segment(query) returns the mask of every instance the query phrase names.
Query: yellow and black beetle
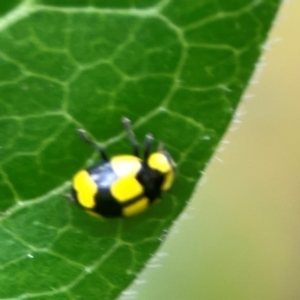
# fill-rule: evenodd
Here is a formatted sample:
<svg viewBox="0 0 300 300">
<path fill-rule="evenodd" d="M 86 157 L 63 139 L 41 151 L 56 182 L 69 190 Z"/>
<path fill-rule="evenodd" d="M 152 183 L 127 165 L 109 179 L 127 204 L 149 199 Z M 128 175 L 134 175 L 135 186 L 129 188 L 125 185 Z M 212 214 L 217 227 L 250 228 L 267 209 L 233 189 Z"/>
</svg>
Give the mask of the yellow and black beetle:
<svg viewBox="0 0 300 300">
<path fill-rule="evenodd" d="M 169 190 L 173 182 L 175 165 L 168 152 L 164 150 L 161 143 L 156 152 L 150 153 L 153 138 L 151 134 L 147 134 L 145 138 L 144 153 L 144 157 L 142 160 L 139 155 L 139 147 L 131 127 L 130 120 L 124 117 L 122 121 L 133 149 L 133 155 L 121 155 L 115 156 L 109 159 L 104 149 L 90 139 L 85 131 L 81 129 L 78 130 L 80 137 L 87 143 L 93 146 L 99 153 L 103 161 L 85 170 L 78 171 L 73 178 L 71 194 L 70 198 L 89 212 L 96 215 L 111 218 L 116 217 L 131 216 L 141 212 L 148 208 L 156 199 L 160 198 L 161 192 Z"/>
</svg>

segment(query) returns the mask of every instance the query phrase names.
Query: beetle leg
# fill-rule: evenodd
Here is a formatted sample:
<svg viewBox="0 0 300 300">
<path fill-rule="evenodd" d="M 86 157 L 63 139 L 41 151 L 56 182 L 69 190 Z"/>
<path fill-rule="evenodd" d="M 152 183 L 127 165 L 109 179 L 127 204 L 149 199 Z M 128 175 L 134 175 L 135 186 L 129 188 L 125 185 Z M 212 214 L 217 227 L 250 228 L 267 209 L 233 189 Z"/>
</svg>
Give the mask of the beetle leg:
<svg viewBox="0 0 300 300">
<path fill-rule="evenodd" d="M 128 137 L 131 144 L 133 148 L 133 152 L 135 156 L 139 157 L 139 145 L 135 138 L 134 132 L 132 130 L 131 126 L 131 122 L 128 118 L 124 117 L 122 118 L 122 122 L 124 126 Z"/>
<path fill-rule="evenodd" d="M 68 194 L 64 194 L 64 196 L 69 202 L 74 203 L 75 201 L 75 200 L 72 195 L 71 193 L 66 193 Z"/>
<path fill-rule="evenodd" d="M 85 130 L 81 129 L 77 129 L 77 132 L 83 141 L 88 144 L 94 147 L 98 152 L 100 156 L 104 161 L 108 161 L 109 159 L 103 147 L 99 146 L 96 142 L 92 141 L 88 136 Z"/>
</svg>

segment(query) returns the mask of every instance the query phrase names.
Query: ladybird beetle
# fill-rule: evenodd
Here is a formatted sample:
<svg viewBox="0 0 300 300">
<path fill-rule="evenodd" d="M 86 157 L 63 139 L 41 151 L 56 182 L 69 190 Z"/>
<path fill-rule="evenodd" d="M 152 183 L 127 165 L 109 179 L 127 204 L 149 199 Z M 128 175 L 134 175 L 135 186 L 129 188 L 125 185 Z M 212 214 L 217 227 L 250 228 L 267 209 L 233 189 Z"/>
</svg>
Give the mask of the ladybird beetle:
<svg viewBox="0 0 300 300">
<path fill-rule="evenodd" d="M 89 138 L 85 130 L 79 129 L 78 132 L 83 141 L 92 146 L 98 151 L 102 161 L 95 165 L 84 170 L 77 172 L 73 178 L 70 198 L 76 202 L 88 212 L 95 215 L 108 218 L 132 216 L 145 210 L 161 196 L 161 192 L 169 190 L 173 182 L 175 171 L 175 165 L 169 153 L 163 149 L 163 144 L 159 145 L 157 151 L 152 153 L 150 152 L 153 139 L 151 134 L 145 135 L 144 152 L 144 156 L 142 159 L 139 154 L 139 147 L 134 134 L 131 128 L 131 123 L 129 119 L 124 117 L 122 121 L 133 150 L 133 155 L 125 154 L 116 156 L 109 158 L 103 148 Z"/>
</svg>

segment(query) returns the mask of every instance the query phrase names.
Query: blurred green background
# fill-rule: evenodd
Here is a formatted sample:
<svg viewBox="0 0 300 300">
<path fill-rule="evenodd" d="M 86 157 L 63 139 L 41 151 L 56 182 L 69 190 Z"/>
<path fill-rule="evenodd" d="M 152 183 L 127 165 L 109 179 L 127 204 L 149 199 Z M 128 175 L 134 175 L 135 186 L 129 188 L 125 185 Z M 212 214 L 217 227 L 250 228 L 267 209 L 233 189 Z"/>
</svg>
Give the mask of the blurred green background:
<svg viewBox="0 0 300 300">
<path fill-rule="evenodd" d="M 225 137 L 217 155 L 223 162 L 213 159 L 181 221 L 174 227 L 167 241 L 156 258 L 139 278 L 136 284 L 126 291 L 122 299 L 157 300 L 228 300 L 278 300 L 300 299 L 300 129 L 300 1 L 284 1 L 272 31 L 261 66 L 265 65 L 257 83 L 249 86 L 239 110 L 240 114 L 247 113 L 238 118 L 237 122 L 231 125 L 231 130 Z M 253 77 L 255 83 L 257 76 Z M 253 97 L 247 97 L 250 93 Z"/>
</svg>

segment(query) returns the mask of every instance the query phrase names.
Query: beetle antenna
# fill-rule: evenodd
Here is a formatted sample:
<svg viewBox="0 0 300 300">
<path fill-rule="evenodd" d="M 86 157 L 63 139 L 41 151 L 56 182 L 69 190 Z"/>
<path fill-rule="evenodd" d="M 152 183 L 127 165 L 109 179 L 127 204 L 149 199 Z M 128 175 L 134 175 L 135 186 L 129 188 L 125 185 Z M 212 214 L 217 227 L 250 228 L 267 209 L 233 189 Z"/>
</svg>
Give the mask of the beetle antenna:
<svg viewBox="0 0 300 300">
<path fill-rule="evenodd" d="M 154 138 L 152 134 L 148 134 L 145 136 L 144 153 L 144 160 L 147 161 L 148 157 L 149 157 L 152 144 L 153 144 Z"/>
<path fill-rule="evenodd" d="M 136 139 L 133 131 L 132 130 L 131 126 L 131 122 L 127 117 L 123 117 L 122 120 L 122 122 L 124 126 L 128 137 L 131 144 L 133 148 L 133 152 L 135 156 L 139 157 L 139 145 Z"/>
<path fill-rule="evenodd" d="M 98 152 L 100 156 L 104 161 L 108 161 L 109 159 L 103 147 L 100 146 L 95 142 L 89 138 L 86 131 L 82 129 L 77 129 L 77 132 L 81 139 L 86 143 L 90 145 L 95 148 Z"/>
<path fill-rule="evenodd" d="M 164 144 L 161 142 L 159 142 L 157 150 L 159 152 L 164 152 Z"/>
</svg>

